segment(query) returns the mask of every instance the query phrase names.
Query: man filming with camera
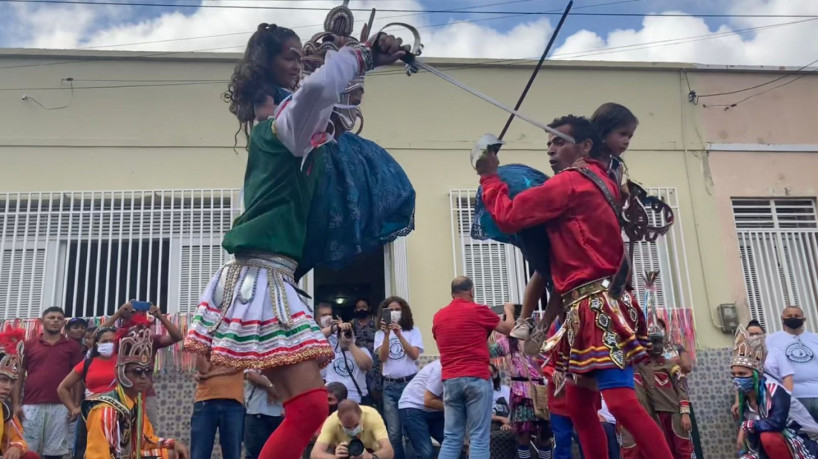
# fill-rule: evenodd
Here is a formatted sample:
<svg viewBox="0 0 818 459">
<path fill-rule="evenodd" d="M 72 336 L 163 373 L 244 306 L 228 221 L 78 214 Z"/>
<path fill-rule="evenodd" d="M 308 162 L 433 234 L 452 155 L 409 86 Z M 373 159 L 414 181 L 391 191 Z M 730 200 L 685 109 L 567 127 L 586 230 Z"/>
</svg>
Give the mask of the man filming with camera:
<svg viewBox="0 0 818 459">
<path fill-rule="evenodd" d="M 362 406 L 351 400 L 345 400 L 339 403 L 337 411 L 331 415 L 324 423 L 311 455 L 311 459 L 394 459 L 394 454 L 384 421 L 375 409 L 367 406 Z"/>
<path fill-rule="evenodd" d="M 365 405 L 372 405 L 366 382 L 366 373 L 372 368 L 373 362 L 370 351 L 364 347 L 359 347 L 356 343 L 355 335 L 351 324 L 332 319 L 332 307 L 327 303 L 319 303 L 316 309 L 316 317 L 324 333 L 335 352 L 335 358 L 325 370 L 324 378 L 326 383 L 338 382 L 343 384 L 347 387 L 349 399 Z"/>
</svg>

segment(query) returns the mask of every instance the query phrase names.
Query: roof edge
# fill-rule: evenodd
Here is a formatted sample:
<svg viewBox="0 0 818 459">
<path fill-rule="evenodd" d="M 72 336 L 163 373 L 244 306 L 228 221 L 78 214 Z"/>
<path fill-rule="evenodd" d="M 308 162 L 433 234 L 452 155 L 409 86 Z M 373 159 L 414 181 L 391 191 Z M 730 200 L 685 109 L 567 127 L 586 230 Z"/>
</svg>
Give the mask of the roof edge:
<svg viewBox="0 0 818 459">
<path fill-rule="evenodd" d="M 140 51 L 16 48 L 0 48 L 0 59 L 9 58 L 36 59 L 51 58 L 49 59 L 102 60 L 194 61 L 235 62 L 241 58 L 242 53 L 233 53 L 170 51 Z M 736 65 L 716 65 L 676 62 L 617 61 L 561 60 L 547 60 L 547 65 L 551 67 L 570 69 L 575 68 L 589 68 L 619 70 L 682 70 L 706 72 L 738 72 L 789 73 L 800 70 L 806 72 L 818 70 L 818 67 L 768 66 Z M 423 59 L 430 64 L 442 66 L 448 65 L 494 67 L 532 67 L 538 62 L 533 59 L 516 59 L 450 58 L 432 57 Z"/>
</svg>

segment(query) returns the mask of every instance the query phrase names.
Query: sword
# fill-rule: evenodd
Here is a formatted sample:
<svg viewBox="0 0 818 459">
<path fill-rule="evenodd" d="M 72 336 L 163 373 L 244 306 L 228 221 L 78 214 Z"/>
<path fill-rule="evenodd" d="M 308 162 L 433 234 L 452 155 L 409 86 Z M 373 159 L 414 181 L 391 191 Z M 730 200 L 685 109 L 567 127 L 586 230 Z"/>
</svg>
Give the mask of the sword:
<svg viewBox="0 0 818 459">
<path fill-rule="evenodd" d="M 576 143 L 572 137 L 531 118 L 515 109 L 508 106 L 462 83 L 419 59 L 422 48 L 419 33 L 415 27 L 405 23 L 390 23 L 383 27 L 379 33 L 383 33 L 383 30 L 391 26 L 400 26 L 409 30 L 414 36 L 415 43 L 410 50 L 400 59 L 406 63 L 407 75 L 416 73 L 422 69 L 493 105 L 498 108 L 529 123 L 569 142 Z"/>
<path fill-rule="evenodd" d="M 527 94 L 552 47 L 556 38 L 560 31 L 573 5 L 573 0 L 570 0 L 563 13 L 554 31 L 551 36 L 543 53 L 539 60 L 514 109 L 519 110 Z M 507 132 L 514 118 L 514 115 L 510 115 L 497 140 L 502 140 Z"/>
</svg>

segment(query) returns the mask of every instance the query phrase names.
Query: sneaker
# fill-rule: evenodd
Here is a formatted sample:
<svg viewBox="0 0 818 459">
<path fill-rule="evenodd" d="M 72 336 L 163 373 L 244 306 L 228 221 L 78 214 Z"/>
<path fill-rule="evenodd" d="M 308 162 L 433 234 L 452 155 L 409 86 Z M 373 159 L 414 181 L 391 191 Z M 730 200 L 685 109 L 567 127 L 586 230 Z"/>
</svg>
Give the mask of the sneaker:
<svg viewBox="0 0 818 459">
<path fill-rule="evenodd" d="M 528 340 L 533 329 L 533 325 L 530 319 L 517 319 L 515 325 L 509 335 L 514 338 L 524 340 Z"/>
</svg>

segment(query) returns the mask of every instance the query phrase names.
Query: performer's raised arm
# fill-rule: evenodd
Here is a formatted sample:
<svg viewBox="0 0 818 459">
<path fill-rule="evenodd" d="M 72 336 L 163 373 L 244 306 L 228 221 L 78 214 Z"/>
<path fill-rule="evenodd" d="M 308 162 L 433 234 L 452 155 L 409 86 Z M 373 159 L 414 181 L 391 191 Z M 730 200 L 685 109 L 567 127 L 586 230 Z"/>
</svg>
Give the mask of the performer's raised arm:
<svg viewBox="0 0 818 459">
<path fill-rule="evenodd" d="M 483 187 L 483 202 L 500 230 L 507 233 L 516 233 L 526 228 L 541 224 L 558 217 L 567 209 L 567 205 L 573 192 L 570 174 L 556 176 L 542 185 L 522 192 L 512 200 L 508 195 L 508 186 L 495 174 L 483 175 L 480 182 Z"/>
<path fill-rule="evenodd" d="M 361 44 L 346 46 L 335 52 L 329 53 L 323 65 L 303 81 L 301 88 L 293 94 L 292 99 L 283 103 L 279 108 L 274 122 L 276 131 L 281 141 L 295 156 L 302 157 L 306 155 L 314 148 L 322 143 L 316 136 L 325 136 L 334 106 L 339 102 L 339 95 L 349 84 L 354 79 L 363 75 L 377 66 L 389 64 L 402 56 L 405 52 L 401 40 L 385 34 L 377 37 L 379 42 L 375 53 L 369 45 Z M 368 43 L 373 43 L 376 37 L 372 37 Z"/>
<path fill-rule="evenodd" d="M 312 141 L 314 136 L 326 133 L 334 105 L 339 101 L 339 95 L 349 84 L 351 80 L 371 69 L 372 63 L 371 51 L 367 46 L 344 47 L 339 52 L 330 54 L 323 65 L 311 75 L 304 80 L 300 89 L 294 93 L 291 99 L 280 106 L 274 122 L 276 131 L 281 141 L 295 156 L 302 157 L 309 153 L 314 147 Z"/>
</svg>

